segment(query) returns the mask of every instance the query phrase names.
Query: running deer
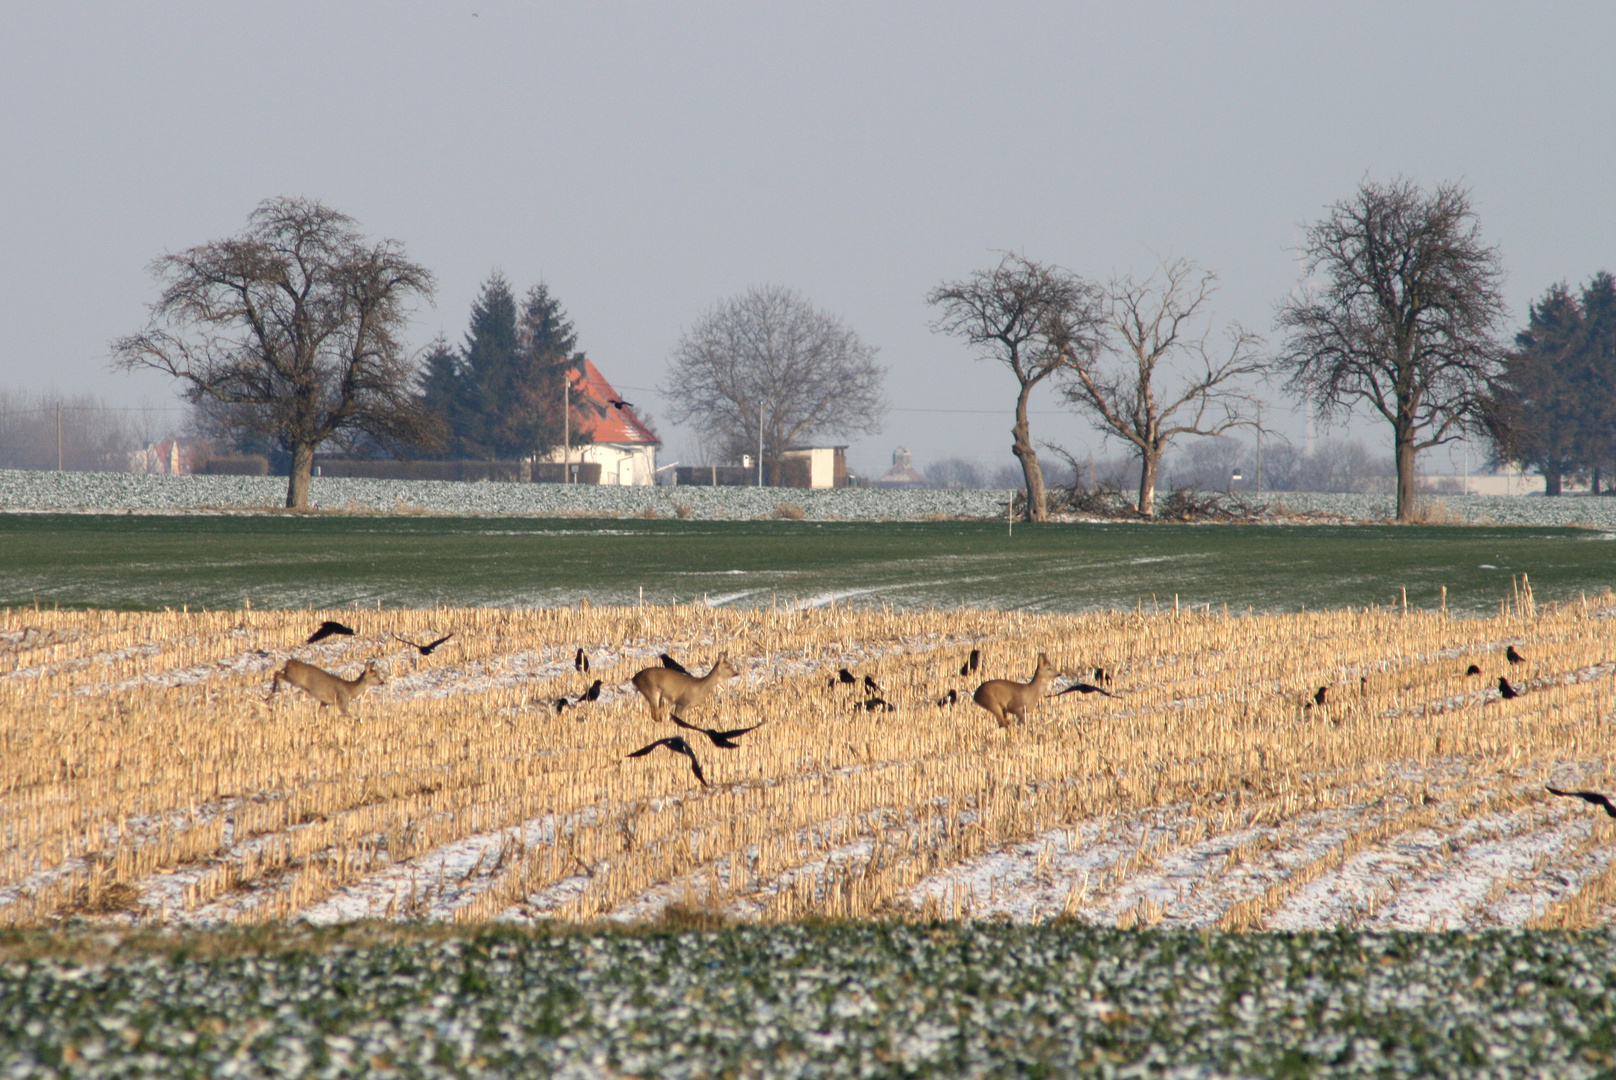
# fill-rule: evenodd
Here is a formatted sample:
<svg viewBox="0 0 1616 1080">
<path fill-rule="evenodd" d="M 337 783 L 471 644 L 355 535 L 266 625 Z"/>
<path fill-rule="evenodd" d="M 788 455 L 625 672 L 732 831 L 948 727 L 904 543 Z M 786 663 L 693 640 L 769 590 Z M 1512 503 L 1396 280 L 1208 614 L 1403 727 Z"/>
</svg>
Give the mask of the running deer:
<svg viewBox="0 0 1616 1080">
<path fill-rule="evenodd" d="M 989 712 L 1003 728 L 1010 726 L 1010 717 L 1024 723 L 1028 712 L 1043 695 L 1055 676 L 1056 670 L 1044 653 L 1039 653 L 1033 677 L 1027 684 L 1004 679 L 990 680 L 981 684 L 973 695 L 974 702 Z"/>
<path fill-rule="evenodd" d="M 632 677 L 632 684 L 646 699 L 654 721 L 661 722 L 672 712 L 685 710 L 703 704 L 715 690 L 719 679 L 737 677 L 739 673 L 730 664 L 725 656 L 720 656 L 709 672 L 700 678 L 661 666 L 643 669 Z"/>
<path fill-rule="evenodd" d="M 344 679 L 320 668 L 295 659 L 289 659 L 283 667 L 275 672 L 272 679 L 271 696 L 277 692 L 282 682 L 298 687 L 317 699 L 322 706 L 334 703 L 343 715 L 349 715 L 348 705 L 369 687 L 384 685 L 384 680 L 372 661 L 367 663 L 362 673 L 355 680 Z"/>
</svg>

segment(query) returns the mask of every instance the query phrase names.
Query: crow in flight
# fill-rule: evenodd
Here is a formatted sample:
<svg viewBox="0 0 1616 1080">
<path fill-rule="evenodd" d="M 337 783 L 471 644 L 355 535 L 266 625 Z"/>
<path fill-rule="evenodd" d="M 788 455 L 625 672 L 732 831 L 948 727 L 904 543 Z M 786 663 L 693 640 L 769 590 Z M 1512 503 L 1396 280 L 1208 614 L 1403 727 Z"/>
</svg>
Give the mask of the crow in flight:
<svg viewBox="0 0 1616 1080">
<path fill-rule="evenodd" d="M 1511 665 L 1524 663 L 1526 658 L 1516 651 L 1513 645 L 1506 646 L 1506 658 Z"/>
<path fill-rule="evenodd" d="M 1467 677 L 1481 675 L 1483 670 L 1476 664 L 1472 663 L 1468 667 L 1465 673 Z"/>
<path fill-rule="evenodd" d="M 954 689 L 950 689 L 947 695 L 937 702 L 939 707 L 950 707 L 958 703 L 958 692 Z"/>
<path fill-rule="evenodd" d="M 739 744 L 733 740 L 762 726 L 767 721 L 762 721 L 758 724 L 743 728 L 720 731 L 704 728 L 688 723 L 674 713 L 671 718 L 677 726 L 706 735 L 715 747 L 730 749 L 739 748 Z"/>
<path fill-rule="evenodd" d="M 671 736 L 654 742 L 635 751 L 628 755 L 629 758 L 641 757 L 650 753 L 659 747 L 665 747 L 671 751 L 686 756 L 690 760 L 693 773 L 703 786 L 709 786 L 699 762 L 690 746 L 682 736 Z"/>
<path fill-rule="evenodd" d="M 633 403 L 620 399 L 608 399 L 608 403 L 615 408 L 620 410 L 626 408 L 634 408 Z"/>
<path fill-rule="evenodd" d="M 980 659 L 980 649 L 973 648 L 966 663 L 961 668 L 959 673 L 962 678 L 979 669 Z"/>
<path fill-rule="evenodd" d="M 391 635 L 396 639 L 417 649 L 421 656 L 431 655 L 436 648 L 444 643 L 454 636 L 452 632 L 427 644 L 423 645 L 402 637 L 396 634 Z"/>
<path fill-rule="evenodd" d="M 583 649 L 579 647 L 576 653 L 574 662 L 576 671 L 583 673 L 587 673 L 590 669 L 589 660 Z"/>
<path fill-rule="evenodd" d="M 1080 681 L 1052 696 L 1057 697 L 1074 692 L 1078 692 L 1086 695 L 1097 692 L 1108 697 L 1115 697 L 1111 693 L 1098 686 Z"/>
<path fill-rule="evenodd" d="M 1616 808 L 1608 797 L 1600 793 L 1591 791 L 1563 791 L 1547 785 L 1545 789 L 1555 796 L 1579 798 L 1588 803 L 1602 807 L 1609 817 L 1616 818 Z"/>
<path fill-rule="evenodd" d="M 355 636 L 355 630 L 339 622 L 326 620 L 322 622 L 319 627 L 307 640 L 306 644 L 312 644 L 336 635 Z"/>
<path fill-rule="evenodd" d="M 1498 688 L 1500 695 L 1503 700 L 1508 700 L 1513 699 L 1519 696 L 1521 692 L 1514 688 L 1508 681 L 1506 677 L 1500 676 L 1498 684 Z"/>
<path fill-rule="evenodd" d="M 664 668 L 678 672 L 688 674 L 687 669 L 681 664 L 667 653 L 663 652 L 659 658 L 661 663 Z"/>
</svg>

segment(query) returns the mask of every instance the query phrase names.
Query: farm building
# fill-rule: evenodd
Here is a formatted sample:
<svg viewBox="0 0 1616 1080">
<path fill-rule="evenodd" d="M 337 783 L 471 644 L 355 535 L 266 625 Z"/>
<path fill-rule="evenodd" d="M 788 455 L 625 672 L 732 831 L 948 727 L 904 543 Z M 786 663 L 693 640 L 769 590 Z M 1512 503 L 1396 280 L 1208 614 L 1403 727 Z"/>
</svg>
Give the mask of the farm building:
<svg viewBox="0 0 1616 1080">
<path fill-rule="evenodd" d="M 662 442 L 637 416 L 590 360 L 584 358 L 581 370 L 569 370 L 570 414 L 574 444 L 570 449 L 558 448 L 537 459 L 537 463 L 552 464 L 595 465 L 599 467 L 598 480 L 592 478 L 593 469 L 581 469 L 575 475 L 575 481 L 623 486 L 655 484 L 656 453 Z"/>
</svg>

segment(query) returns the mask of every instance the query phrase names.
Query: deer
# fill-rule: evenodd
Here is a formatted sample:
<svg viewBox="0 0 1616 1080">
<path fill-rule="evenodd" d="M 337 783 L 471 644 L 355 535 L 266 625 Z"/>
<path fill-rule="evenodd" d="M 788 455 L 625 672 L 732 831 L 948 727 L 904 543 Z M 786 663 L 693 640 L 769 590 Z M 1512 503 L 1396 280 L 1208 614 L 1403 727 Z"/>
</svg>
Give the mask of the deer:
<svg viewBox="0 0 1616 1080">
<path fill-rule="evenodd" d="M 345 679 L 310 664 L 294 659 L 288 659 L 284 666 L 273 673 L 271 697 L 277 692 L 282 682 L 298 687 L 317 699 L 321 707 L 333 703 L 344 716 L 349 715 L 348 705 L 369 687 L 383 685 L 385 681 L 372 660 L 367 663 L 362 673 L 353 680 Z"/>
<path fill-rule="evenodd" d="M 635 674 L 631 680 L 636 689 L 645 697 L 654 721 L 661 722 L 672 712 L 701 705 L 712 695 L 720 678 L 733 678 L 738 676 L 738 672 L 722 654 L 706 675 L 698 678 L 687 673 L 659 666 L 644 669 Z"/>
<path fill-rule="evenodd" d="M 989 680 L 979 686 L 973 696 L 973 701 L 992 715 L 1001 727 L 1010 727 L 1010 716 L 1024 723 L 1028 711 L 1044 694 L 1057 672 L 1044 653 L 1039 653 L 1032 679 L 1025 683 L 1004 679 Z"/>
</svg>

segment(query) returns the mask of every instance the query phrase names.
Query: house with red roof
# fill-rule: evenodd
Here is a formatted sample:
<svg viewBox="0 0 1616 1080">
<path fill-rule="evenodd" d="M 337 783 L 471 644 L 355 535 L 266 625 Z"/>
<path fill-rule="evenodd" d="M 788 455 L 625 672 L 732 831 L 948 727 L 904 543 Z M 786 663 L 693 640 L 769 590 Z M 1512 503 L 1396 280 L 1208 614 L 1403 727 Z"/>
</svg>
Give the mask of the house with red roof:
<svg viewBox="0 0 1616 1080">
<path fill-rule="evenodd" d="M 569 416 L 574 442 L 570 448 L 558 448 L 537 460 L 548 463 L 595 464 L 600 465 L 599 484 L 652 486 L 656 481 L 656 453 L 662 442 L 635 414 L 632 403 L 624 401 L 591 361 L 585 358 L 580 366 L 566 368 L 570 399 Z"/>
</svg>

